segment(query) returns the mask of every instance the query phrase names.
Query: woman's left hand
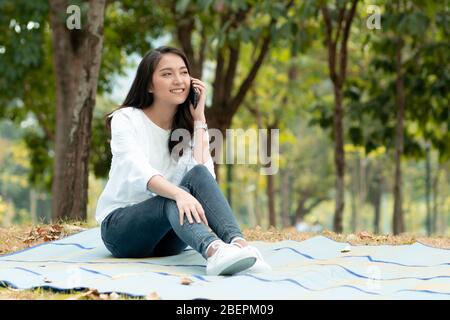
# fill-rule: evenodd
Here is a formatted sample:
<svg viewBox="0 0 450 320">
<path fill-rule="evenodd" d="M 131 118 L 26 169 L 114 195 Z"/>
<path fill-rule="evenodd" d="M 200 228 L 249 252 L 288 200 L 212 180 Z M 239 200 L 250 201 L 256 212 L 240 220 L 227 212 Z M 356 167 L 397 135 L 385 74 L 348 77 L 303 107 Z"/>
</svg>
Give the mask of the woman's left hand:
<svg viewBox="0 0 450 320">
<path fill-rule="evenodd" d="M 190 111 L 194 121 L 200 121 L 205 122 L 206 120 L 204 112 L 205 112 L 206 95 L 207 87 L 206 89 L 206 84 L 200 80 L 195 78 L 191 78 L 192 80 L 192 85 L 199 93 L 199 99 L 197 105 L 197 106 L 194 110 L 192 103 L 190 103 Z"/>
</svg>

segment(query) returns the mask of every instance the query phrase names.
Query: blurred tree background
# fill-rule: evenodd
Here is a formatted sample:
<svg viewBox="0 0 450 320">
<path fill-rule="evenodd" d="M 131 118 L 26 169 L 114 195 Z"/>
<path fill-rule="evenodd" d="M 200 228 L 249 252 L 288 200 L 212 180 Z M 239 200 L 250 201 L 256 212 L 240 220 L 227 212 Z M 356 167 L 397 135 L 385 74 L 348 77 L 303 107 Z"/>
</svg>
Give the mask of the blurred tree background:
<svg viewBox="0 0 450 320">
<path fill-rule="evenodd" d="M 218 181 L 242 226 L 267 228 L 271 226 L 309 231 L 324 228 L 347 233 L 365 230 L 380 233 L 450 234 L 450 62 L 450 13 L 448 1 L 402 0 L 387 1 L 233 0 L 106 1 L 104 8 L 94 7 L 92 1 L 55 1 L 0 0 L 0 225 L 54 221 L 62 217 L 78 217 L 94 225 L 96 201 L 106 182 L 111 158 L 103 116 L 121 104 L 131 84 L 137 64 L 146 51 L 161 45 L 180 47 L 189 56 L 194 76 L 208 83 L 207 119 L 209 127 L 218 129 L 225 135 L 226 129 L 279 129 L 279 158 L 279 171 L 273 175 L 261 175 L 262 163 L 216 165 Z M 86 173 L 74 172 L 68 175 L 85 175 L 89 187 L 67 196 L 61 210 L 54 202 L 55 168 L 58 141 L 55 128 L 62 123 L 57 112 L 58 92 L 61 88 L 61 66 L 55 62 L 61 54 L 56 22 L 52 8 L 67 8 L 71 5 L 80 7 L 82 26 L 90 23 L 92 10 L 103 10 L 101 62 L 97 83 L 93 83 L 96 94 L 93 110 L 86 109 L 84 140 L 77 148 L 89 150 Z M 76 30 L 66 30 L 67 43 L 85 62 L 89 51 L 83 52 L 84 33 Z M 250 139 L 237 148 L 251 148 L 256 142 Z M 65 11 L 57 13 L 65 19 L 72 14 Z M 226 140 L 220 151 L 227 154 Z M 78 73 L 68 62 L 67 70 Z"/>
</svg>

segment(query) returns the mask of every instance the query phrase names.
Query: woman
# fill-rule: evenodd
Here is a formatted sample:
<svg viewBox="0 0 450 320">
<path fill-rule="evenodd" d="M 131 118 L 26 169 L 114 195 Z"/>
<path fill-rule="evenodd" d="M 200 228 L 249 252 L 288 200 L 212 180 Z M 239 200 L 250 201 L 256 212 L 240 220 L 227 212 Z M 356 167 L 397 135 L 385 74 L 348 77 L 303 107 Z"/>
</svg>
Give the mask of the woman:
<svg viewBox="0 0 450 320">
<path fill-rule="evenodd" d="M 271 270 L 257 249 L 247 244 L 228 204 L 215 180 L 214 166 L 209 151 L 209 140 L 205 116 L 206 86 L 201 80 L 190 77 L 189 63 L 184 53 L 177 49 L 163 46 L 147 53 L 140 63 L 130 91 L 121 107 L 107 116 L 107 124 L 111 131 L 111 149 L 113 157 L 108 181 L 97 203 L 96 220 L 101 226 L 101 235 L 106 248 L 116 257 L 153 257 L 179 254 L 189 245 L 206 259 L 206 274 L 211 275 L 230 275 L 242 272 L 261 272 Z M 174 134 L 182 131 L 194 138 L 180 151 Z M 188 98 L 191 86 L 199 93 L 198 102 L 195 108 Z"/>
</svg>

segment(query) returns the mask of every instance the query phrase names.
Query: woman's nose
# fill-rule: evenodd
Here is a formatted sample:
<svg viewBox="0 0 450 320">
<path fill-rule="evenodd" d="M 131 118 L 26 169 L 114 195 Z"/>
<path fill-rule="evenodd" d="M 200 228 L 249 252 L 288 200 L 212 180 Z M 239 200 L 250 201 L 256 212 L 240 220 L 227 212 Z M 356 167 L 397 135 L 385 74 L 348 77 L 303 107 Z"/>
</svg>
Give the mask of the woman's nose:
<svg viewBox="0 0 450 320">
<path fill-rule="evenodd" d="M 174 77 L 174 83 L 178 84 L 181 83 L 181 77 L 180 76 L 175 74 Z"/>
</svg>

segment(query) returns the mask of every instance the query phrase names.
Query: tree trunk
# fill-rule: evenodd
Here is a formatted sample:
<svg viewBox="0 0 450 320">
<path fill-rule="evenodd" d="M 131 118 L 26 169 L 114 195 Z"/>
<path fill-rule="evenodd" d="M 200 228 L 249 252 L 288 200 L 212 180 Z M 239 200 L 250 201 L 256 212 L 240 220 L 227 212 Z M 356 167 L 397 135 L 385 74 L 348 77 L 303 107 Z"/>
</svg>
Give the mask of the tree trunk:
<svg viewBox="0 0 450 320">
<path fill-rule="evenodd" d="M 352 0 L 349 9 L 347 9 L 347 2 L 343 2 L 337 1 L 335 6 L 338 12 L 336 16 L 331 15 L 327 5 L 323 4 L 320 8 L 325 22 L 326 38 L 325 38 L 328 51 L 328 64 L 330 79 L 332 81 L 334 89 L 334 105 L 333 128 L 335 143 L 335 152 L 334 157 L 336 172 L 336 176 L 335 187 L 336 191 L 335 206 L 335 212 L 333 224 L 334 231 L 341 234 L 343 230 L 344 192 L 345 192 L 344 185 L 345 161 L 344 152 L 343 120 L 344 113 L 343 106 L 343 96 L 342 89 L 346 79 L 348 54 L 347 53 L 347 48 L 351 25 L 357 8 L 358 0 Z"/>
<path fill-rule="evenodd" d="M 374 196 L 373 207 L 374 205 L 374 232 L 375 234 L 379 234 L 380 232 L 380 218 L 381 198 L 381 193 L 379 188 L 378 191 Z"/>
<path fill-rule="evenodd" d="M 345 204 L 344 199 L 345 188 L 344 181 L 345 161 L 344 148 L 343 125 L 343 115 L 344 113 L 342 103 L 343 97 L 342 92 L 342 88 L 335 86 L 335 96 L 334 119 L 334 125 L 335 149 L 334 157 L 336 172 L 336 176 L 335 187 L 336 191 L 335 208 L 334 223 L 333 227 L 335 232 L 339 233 L 343 233 L 343 213 Z"/>
<path fill-rule="evenodd" d="M 428 141 L 426 147 L 426 152 L 425 179 L 426 201 L 426 224 L 427 236 L 431 236 L 432 232 L 433 232 L 432 227 L 431 203 L 431 174 L 430 153 L 430 147 Z"/>
<path fill-rule="evenodd" d="M 439 227 L 438 219 L 439 221 L 439 208 L 438 204 L 439 186 L 439 178 L 441 166 L 438 160 L 437 165 L 436 172 L 433 180 L 432 187 L 433 192 L 432 193 L 433 206 L 432 209 L 432 232 L 440 234 L 441 230 L 437 227 Z M 439 159 L 439 155 L 437 158 Z"/>
<path fill-rule="evenodd" d="M 327 197 L 320 197 L 313 199 L 309 206 L 305 206 L 308 199 L 310 199 L 307 192 L 303 192 L 298 202 L 297 208 L 295 212 L 295 222 L 304 221 L 305 216 L 309 214 L 312 210 L 322 202 L 328 199 Z"/>
<path fill-rule="evenodd" d="M 303 221 L 306 214 L 305 206 L 306 198 L 302 197 L 301 197 L 298 202 L 297 208 L 295 214 L 295 223 L 301 222 Z"/>
<path fill-rule="evenodd" d="M 232 207 L 232 192 L 233 174 L 233 164 L 227 164 L 226 167 L 227 178 L 226 185 L 226 194 L 229 205 Z"/>
<path fill-rule="evenodd" d="M 351 214 L 352 212 L 351 219 L 351 228 L 353 233 L 358 230 L 358 210 L 360 210 L 360 204 L 359 199 L 360 187 L 359 183 L 360 177 L 359 178 L 360 166 L 359 159 L 359 155 L 356 151 L 356 159 L 355 157 L 351 175 Z"/>
<path fill-rule="evenodd" d="M 282 227 L 285 228 L 289 227 L 291 225 L 290 220 L 290 191 L 289 178 L 288 169 L 283 169 L 285 170 L 281 170 L 280 174 L 281 194 L 282 199 L 281 202 L 281 208 L 282 223 Z"/>
<path fill-rule="evenodd" d="M 66 12 L 69 2 L 61 0 L 51 0 L 50 5 L 51 10 L 50 14 L 54 55 L 54 64 L 56 83 L 56 96 L 57 100 L 54 172 L 52 188 L 52 219 L 57 220 L 62 218 L 81 219 L 85 220 L 87 216 L 88 186 L 88 163 L 91 138 L 91 123 L 95 101 L 98 76 L 100 65 L 103 40 L 103 31 L 105 0 L 89 1 L 89 8 L 86 19 L 80 20 L 86 23 L 80 29 L 69 30 L 66 26 Z"/>
<path fill-rule="evenodd" d="M 375 164 L 373 170 L 373 175 L 369 185 L 368 200 L 372 205 L 374 209 L 373 230 L 374 234 L 379 234 L 380 232 L 381 198 L 382 200 L 382 174 L 381 167 L 377 164 Z"/>
<path fill-rule="evenodd" d="M 226 135 L 225 133 L 227 128 L 231 127 L 231 118 L 230 123 L 222 128 L 223 132 L 224 144 L 224 148 L 222 148 L 222 151 L 225 151 L 226 155 L 225 159 L 226 185 L 225 183 L 226 194 L 227 200 L 232 208 L 232 189 L 234 165 L 234 160 L 233 155 L 236 153 L 234 149 L 235 147 L 233 138 L 229 141 L 226 140 Z M 217 171 L 220 167 L 216 164 Z M 229 159 L 232 163 L 227 163 Z"/>
<path fill-rule="evenodd" d="M 248 225 L 252 228 L 256 226 L 257 225 L 257 221 L 255 211 L 255 200 L 253 195 L 253 191 L 256 191 L 252 189 L 253 185 L 248 185 L 248 190 L 249 190 L 247 194 L 248 196 L 247 204 L 248 216 Z"/>
<path fill-rule="evenodd" d="M 440 230 L 440 234 L 445 235 L 447 234 L 448 216 L 449 211 L 444 214 L 444 212 L 445 208 L 449 208 L 445 206 L 446 199 L 446 195 L 450 194 L 450 163 L 448 160 L 446 164 L 442 164 L 441 167 L 443 170 L 443 174 L 442 178 L 444 182 L 440 186 L 440 192 L 442 195 L 440 198 L 440 202 L 437 206 L 441 208 L 442 211 L 439 215 L 440 219 L 439 222 Z"/>
<path fill-rule="evenodd" d="M 260 205 L 258 201 L 259 197 L 259 186 L 258 188 L 259 183 L 257 182 L 255 186 L 254 199 L 254 209 L 255 219 L 256 225 L 261 227 L 262 223 Z"/>
<path fill-rule="evenodd" d="M 404 220 L 402 206 L 402 180 L 401 157 L 403 153 L 404 143 L 404 120 L 405 106 L 404 85 L 404 81 L 402 71 L 402 60 L 401 56 L 403 44 L 401 39 L 397 39 L 396 58 L 396 94 L 397 116 L 396 122 L 395 157 L 395 171 L 394 194 L 393 232 L 394 236 L 404 232 Z"/>
<path fill-rule="evenodd" d="M 30 214 L 32 223 L 35 224 L 37 223 L 37 192 L 32 187 L 29 189 L 30 203 Z"/>
<path fill-rule="evenodd" d="M 267 177 L 267 196 L 268 200 L 269 220 L 269 226 L 277 227 L 276 226 L 276 216 L 275 205 L 274 182 L 274 178 L 272 174 L 268 174 Z M 267 153 L 266 153 L 269 159 L 273 158 L 272 157 L 271 146 L 272 148 L 272 140 L 271 131 L 272 127 L 270 126 L 266 129 L 267 135 Z M 271 167 L 271 162 L 269 162 L 268 167 Z"/>
<path fill-rule="evenodd" d="M 268 187 L 267 190 L 268 203 L 269 215 L 269 222 L 270 226 L 276 227 L 276 213 L 275 206 L 274 185 L 274 180 L 273 175 L 268 175 L 267 178 Z"/>
</svg>

